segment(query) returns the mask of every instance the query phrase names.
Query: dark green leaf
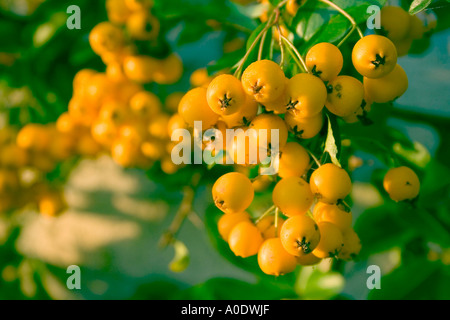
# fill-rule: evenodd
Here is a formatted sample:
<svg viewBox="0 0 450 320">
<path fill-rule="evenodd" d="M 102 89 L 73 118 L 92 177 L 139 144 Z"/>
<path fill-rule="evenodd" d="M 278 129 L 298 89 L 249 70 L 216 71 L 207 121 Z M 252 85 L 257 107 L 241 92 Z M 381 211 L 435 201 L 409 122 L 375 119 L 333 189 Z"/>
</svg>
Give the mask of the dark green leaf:
<svg viewBox="0 0 450 320">
<path fill-rule="evenodd" d="M 197 41 L 201 39 L 207 32 L 211 32 L 213 30 L 205 24 L 201 24 L 195 21 L 190 22 L 189 19 L 188 21 L 184 21 L 184 25 L 180 33 L 178 38 L 177 43 L 179 46 Z"/>
<path fill-rule="evenodd" d="M 362 248 L 358 258 L 364 259 L 372 254 L 382 252 L 393 248 L 394 247 L 401 247 L 415 236 L 415 231 L 405 226 L 405 222 L 397 216 L 397 211 L 394 204 L 386 204 L 376 208 L 366 210 L 357 220 L 354 228 L 361 240 Z"/>
<path fill-rule="evenodd" d="M 377 140 L 371 138 L 367 138 L 363 136 L 358 137 L 352 137 L 351 140 L 352 145 L 355 149 L 359 151 L 363 151 L 375 156 L 384 164 L 389 167 L 394 165 L 394 161 L 392 155 L 392 151 L 387 148 L 384 144 Z"/>
<path fill-rule="evenodd" d="M 140 285 L 133 296 L 129 299 L 134 300 L 162 300 L 171 299 L 180 289 L 178 285 L 172 282 L 174 280 L 155 280 L 155 281 L 148 283 Z"/>
<path fill-rule="evenodd" d="M 307 44 L 302 46 L 300 52 L 304 53 L 315 44 L 322 42 L 336 42 L 343 38 L 350 29 L 352 25 L 347 18 L 326 4 L 314 1 L 308 1 L 301 9 L 293 20 L 291 27 Z M 385 2 L 384 0 L 378 1 L 345 0 L 347 1 L 333 1 L 339 6 L 347 12 L 355 21 L 358 24 L 365 22 L 368 18 L 367 7 L 371 5 L 378 5 L 381 7 Z"/>
<path fill-rule="evenodd" d="M 212 62 L 212 63 L 207 66 L 207 70 L 209 75 L 215 74 L 216 72 L 224 70 L 229 70 L 235 65 L 236 65 L 245 53 L 245 49 L 241 49 L 223 56 L 217 61 Z"/>
<path fill-rule="evenodd" d="M 235 279 L 229 278 L 214 278 L 208 280 L 204 283 L 192 287 L 182 292 L 174 298 L 183 300 L 200 299 L 229 300 L 277 300 L 287 298 L 295 298 L 296 296 L 291 286 L 281 283 L 277 283 L 276 285 L 263 281 L 256 283 L 250 283 Z"/>
<path fill-rule="evenodd" d="M 430 262 L 424 259 L 418 259 L 401 266 L 389 274 L 381 278 L 380 284 L 382 289 L 375 289 L 370 291 L 368 298 L 372 300 L 399 300 L 407 298 L 413 291 L 417 294 L 416 299 L 428 299 L 430 292 L 426 291 L 420 292 L 416 291 L 419 287 L 430 281 L 430 277 L 440 271 L 440 266 L 438 262 Z M 431 287 L 426 286 L 430 288 L 434 287 L 434 282 Z"/>
</svg>

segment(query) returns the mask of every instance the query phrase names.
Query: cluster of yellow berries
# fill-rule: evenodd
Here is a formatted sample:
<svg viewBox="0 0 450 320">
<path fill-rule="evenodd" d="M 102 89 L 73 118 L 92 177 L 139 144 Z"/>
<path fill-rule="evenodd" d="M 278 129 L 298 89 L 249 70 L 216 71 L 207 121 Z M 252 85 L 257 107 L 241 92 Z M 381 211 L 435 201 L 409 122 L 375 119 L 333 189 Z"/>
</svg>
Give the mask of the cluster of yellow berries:
<svg viewBox="0 0 450 320">
<path fill-rule="evenodd" d="M 29 205 L 37 206 L 40 212 L 47 216 L 55 216 L 62 212 L 66 207 L 64 196 L 60 188 L 50 185 L 45 175 L 54 169 L 58 162 L 65 158 L 68 154 L 73 141 L 56 133 L 54 126 L 48 126 L 33 124 L 25 127 L 19 132 L 10 127 L 0 129 L 0 212 L 6 212 L 23 208 Z"/>
<path fill-rule="evenodd" d="M 323 112 L 324 106 L 330 112 L 348 122 L 356 122 L 360 116 L 369 111 L 373 102 L 384 103 L 400 97 L 408 88 L 408 81 L 405 71 L 398 65 L 395 46 L 388 38 L 377 35 L 369 35 L 358 41 L 353 49 L 352 58 L 356 70 L 364 77 L 363 82 L 354 77 L 339 74 L 343 66 L 343 57 L 338 47 L 329 43 L 319 43 L 312 47 L 307 53 L 305 62 L 309 72 L 300 73 L 288 79 L 279 65 L 271 60 L 260 60 L 249 65 L 243 73 L 241 80 L 231 74 L 220 74 L 197 87 L 187 92 L 180 103 L 178 111 L 189 127 L 193 127 L 195 121 L 201 121 L 204 130 L 215 127 L 223 132 L 223 128 L 264 129 L 269 131 L 277 129 L 279 133 L 279 147 L 283 148 L 287 141 L 289 130 L 299 139 L 309 139 L 317 135 L 322 128 L 324 120 Z M 244 153 L 247 161 L 249 151 L 237 142 L 223 147 L 235 149 L 233 154 Z M 271 143 L 270 138 L 258 139 L 258 149 L 265 148 Z M 268 113 L 260 113 L 258 103 L 265 108 Z"/>
<path fill-rule="evenodd" d="M 213 198 L 216 206 L 225 213 L 218 221 L 218 230 L 224 240 L 228 242 L 231 250 L 236 255 L 244 258 L 257 255 L 259 266 L 264 273 L 277 276 L 294 271 L 297 265 L 308 266 L 318 264 L 322 259 L 335 258 L 346 260 L 351 260 L 359 253 L 361 246 L 358 236 L 352 228 L 352 214 L 342 202 L 351 190 L 351 181 L 346 171 L 333 164 L 326 164 L 321 166 L 313 172 L 309 183 L 302 177 L 295 175 L 286 176 L 277 182 L 272 193 L 272 198 L 276 212 L 283 214 L 265 215 L 274 212 L 270 210 L 255 220 L 246 212 L 253 200 L 255 192 L 251 181 L 246 175 L 236 172 L 225 174 L 216 181 L 213 187 Z"/>
<path fill-rule="evenodd" d="M 166 58 L 160 59 L 143 54 L 139 54 L 138 50 L 135 44 L 136 41 L 144 41 L 151 44 L 158 45 L 157 39 L 159 34 L 160 28 L 158 19 L 150 13 L 153 3 L 151 0 L 146 1 L 126 0 L 108 0 L 106 5 L 109 21 L 101 22 L 92 29 L 89 36 L 89 42 L 93 51 L 100 56 L 107 67 L 106 72 L 108 76 L 118 81 L 127 79 L 134 82 L 142 84 L 153 82 L 160 84 L 172 84 L 177 82 L 181 78 L 183 71 L 183 67 L 181 59 L 174 53 L 169 54 Z"/>
<path fill-rule="evenodd" d="M 395 6 L 384 6 L 380 13 L 381 33 L 390 39 L 394 44 L 397 50 L 398 57 L 408 54 L 409 51 L 414 40 L 422 39 L 425 33 L 428 32 L 436 27 L 436 20 L 433 15 L 429 14 L 423 12 L 419 14 L 420 18 L 416 15 L 411 15 L 402 8 Z"/>
<path fill-rule="evenodd" d="M 69 104 L 68 112 L 61 115 L 57 122 L 57 128 L 62 132 L 70 132 L 87 131 L 100 149 L 109 151 L 113 159 L 119 164 L 125 167 L 136 167 L 148 169 L 156 161 L 161 161 L 161 168 L 167 173 L 173 173 L 178 169 L 170 160 L 170 137 L 167 129 L 170 120 L 170 116 L 178 102 L 177 94 L 167 96 L 165 109 L 157 95 L 143 89 L 143 84 L 154 82 L 161 84 L 173 84 L 179 80 L 183 72 L 182 62 L 178 56 L 173 54 L 162 60 L 146 55 L 138 55 L 134 41 L 151 41 L 157 39 L 159 32 L 159 22 L 151 13 L 152 1 L 109 0 L 106 4 L 109 21 L 100 23 L 91 30 L 89 39 L 92 50 L 101 57 L 106 66 L 106 72 L 98 72 L 88 69 L 80 70 L 73 80 L 73 95 Z"/>
<path fill-rule="evenodd" d="M 109 151 L 113 159 L 119 164 L 125 167 L 137 167 L 147 169 L 157 160 L 161 160 L 163 169 L 170 173 L 174 172 L 168 160 L 169 152 L 166 147 L 171 140 L 167 129 L 170 118 L 169 113 L 164 112 L 164 108 L 159 98 L 154 94 L 143 89 L 141 85 L 131 80 L 113 81 L 107 74 L 85 69 L 78 72 L 74 80 L 74 93 L 69 105 L 68 112 L 62 114 L 57 121 L 57 127 L 60 132 L 68 133 L 87 132 L 90 139 L 98 146 L 96 152 L 94 148 L 91 154 L 98 154 L 98 149 Z M 173 98 L 169 96 L 167 101 L 173 105 Z"/>
<path fill-rule="evenodd" d="M 149 0 L 108 0 L 106 4 L 109 21 L 100 23 L 90 32 L 89 39 L 92 50 L 101 57 L 106 66 L 106 72 L 99 72 L 89 69 L 83 69 L 76 74 L 73 81 L 73 95 L 68 106 L 68 111 L 60 115 L 55 124 L 27 124 L 17 132 L 9 127 L 1 130 L 0 179 L 0 212 L 18 209 L 31 202 L 38 203 L 40 213 L 53 217 L 66 208 L 63 192 L 45 182 L 45 175 L 53 171 L 60 162 L 75 156 L 92 157 L 106 151 L 119 164 L 125 167 L 138 167 L 148 169 L 156 161 L 160 161 L 162 170 L 169 175 L 175 172 L 180 168 L 171 161 L 170 125 L 177 119 L 171 119 L 170 114 L 176 111 L 181 97 L 179 93 L 170 94 L 165 101 L 165 107 L 156 95 L 143 89 L 143 84 L 154 81 L 159 84 L 172 84 L 179 80 L 183 72 L 183 66 L 179 57 L 173 53 L 164 59 L 158 59 L 145 55 L 136 55 L 135 41 L 155 41 L 159 33 L 159 21 L 150 13 L 153 2 Z"/>
<path fill-rule="evenodd" d="M 257 149 L 270 154 L 271 132 L 277 129 L 279 140 L 278 178 L 266 179 L 265 188 L 273 180 L 277 181 L 272 193 L 273 209 L 278 214 L 259 217 L 255 222 L 246 211 L 253 201 L 256 181 L 251 181 L 246 174 L 238 172 L 228 173 L 218 179 L 213 186 L 213 199 L 217 207 L 225 213 L 219 221 L 218 228 L 221 235 L 229 244 L 230 248 L 237 256 L 246 257 L 257 255 L 261 270 L 267 274 L 278 275 L 293 271 L 297 265 L 313 265 L 326 258 L 337 258 L 349 260 L 359 253 L 361 246 L 358 236 L 352 228 L 352 215 L 344 200 L 350 193 L 352 185 L 349 174 L 335 163 L 319 164 L 309 177 L 311 166 L 309 152 L 298 141 L 288 141 L 290 131 L 298 139 L 311 139 L 321 131 L 324 121 L 324 109 L 350 123 L 369 111 L 373 102 L 382 103 L 392 101 L 401 96 L 409 86 L 405 71 L 397 64 L 397 49 L 390 39 L 379 35 L 370 35 L 364 37 L 355 44 L 352 54 L 352 61 L 355 68 L 363 77 L 363 81 L 347 75 L 340 75 L 343 65 L 343 57 L 338 47 L 329 43 L 319 43 L 308 51 L 305 61 L 307 72 L 299 73 L 288 79 L 279 65 L 271 60 L 261 60 L 251 63 L 244 71 L 241 78 L 228 74 L 221 74 L 208 78 L 203 76 L 204 81 L 196 81 L 199 86 L 187 92 L 179 104 L 178 112 L 188 127 L 193 127 L 195 121 L 201 121 L 204 129 L 215 128 L 224 134 L 225 129 L 256 129 L 246 136 L 246 142 L 236 139 L 223 145 L 224 155 L 244 155 L 244 166 L 259 165 L 261 158 L 252 159 L 248 141 L 252 134 L 256 134 Z M 384 185 L 391 198 L 397 201 L 412 199 L 417 196 L 419 189 L 418 178 L 410 168 L 402 167 L 390 170 L 386 176 Z M 198 80 L 203 73 L 197 72 L 191 79 Z M 267 134 L 260 137 L 258 129 L 266 130 Z"/>
</svg>

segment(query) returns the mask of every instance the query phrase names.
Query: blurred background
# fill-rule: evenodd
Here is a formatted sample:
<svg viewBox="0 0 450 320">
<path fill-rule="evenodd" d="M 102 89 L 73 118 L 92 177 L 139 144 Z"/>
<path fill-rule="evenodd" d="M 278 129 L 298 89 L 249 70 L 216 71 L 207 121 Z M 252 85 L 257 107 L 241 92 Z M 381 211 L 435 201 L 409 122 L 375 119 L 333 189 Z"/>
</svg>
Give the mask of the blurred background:
<svg viewBox="0 0 450 320">
<path fill-rule="evenodd" d="M 398 150 L 408 160 L 427 172 L 423 200 L 428 211 L 412 210 L 405 206 L 398 207 L 376 188 L 378 173 L 386 167 L 365 149 L 356 151 L 355 156 L 365 164 L 352 170 L 354 188 L 352 193 L 354 221 L 363 243 L 368 243 L 357 261 L 334 265 L 327 261 L 314 268 L 305 268 L 295 274 L 279 278 L 266 277 L 252 269 L 252 262 L 248 265 L 233 258 L 207 224 L 212 202 L 210 189 L 216 173 L 198 187 L 192 209 L 198 214 L 185 221 L 177 236 L 189 253 L 189 263 L 183 272 L 175 272 L 169 266 L 175 255 L 175 246 L 159 247 L 160 239 L 169 226 L 183 198 L 183 191 L 176 186 L 188 183 L 183 174 L 169 178 L 152 171 L 121 167 L 107 154 L 70 161 L 58 170 L 57 177 L 47 176 L 62 183 L 68 209 L 61 216 L 50 218 L 39 214 L 35 207 L 26 206 L 17 212 L 0 213 L 0 299 L 271 299 L 292 298 L 321 299 L 414 298 L 449 299 L 450 265 L 449 157 L 450 81 L 448 6 L 445 0 L 433 10 L 438 26 L 432 34 L 414 45 L 409 54 L 398 59 L 408 75 L 409 88 L 390 111 L 387 124 L 415 143 L 410 150 Z M 67 108 L 72 95 L 72 81 L 78 71 L 87 67 L 104 72 L 105 64 L 92 50 L 89 44 L 89 32 L 97 24 L 108 19 L 104 1 L 0 0 L 0 129 L 10 123 L 20 128 L 30 122 L 46 124 L 56 121 Z M 211 1 L 185 0 L 182 14 L 169 6 L 157 5 L 155 13 L 161 21 L 165 46 L 180 56 L 184 67 L 183 77 L 174 85 L 149 85 L 145 87 L 164 99 L 172 92 L 186 92 L 190 87 L 189 78 L 194 71 L 222 58 L 225 44 L 232 38 L 244 39 L 249 34 L 235 27 L 216 29 L 209 19 L 217 18 L 223 8 Z M 369 290 L 366 285 L 368 265 L 379 265 L 382 271 L 381 290 Z M 66 288 L 67 268 L 70 264 L 81 267 L 81 290 L 70 290 Z M 67 7 L 74 4 L 81 8 L 81 30 L 66 28 Z M 226 18 L 237 19 L 245 14 L 240 7 L 225 1 L 218 1 L 228 9 Z M 256 26 L 249 17 L 241 25 L 251 31 Z M 271 200 L 266 195 L 257 198 L 263 205 Z"/>
</svg>

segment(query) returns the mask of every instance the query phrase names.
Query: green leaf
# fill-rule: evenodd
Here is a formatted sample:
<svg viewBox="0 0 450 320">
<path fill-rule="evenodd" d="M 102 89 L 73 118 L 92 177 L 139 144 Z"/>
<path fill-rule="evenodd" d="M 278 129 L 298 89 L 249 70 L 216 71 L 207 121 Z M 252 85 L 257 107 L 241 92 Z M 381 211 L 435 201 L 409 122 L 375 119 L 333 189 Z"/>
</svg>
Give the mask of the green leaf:
<svg viewBox="0 0 450 320">
<path fill-rule="evenodd" d="M 3 16 L 0 22 L 0 37 L 2 40 L 2 52 L 16 52 L 24 48 L 22 47 L 25 46 L 21 37 L 16 36 L 23 33 L 22 29 L 24 28 L 24 24 L 18 21 L 13 21 L 6 19 Z"/>
<path fill-rule="evenodd" d="M 426 9 L 432 2 L 432 0 L 414 0 L 411 4 L 409 9 L 409 13 L 412 15 L 414 15 Z"/>
<path fill-rule="evenodd" d="M 351 142 L 353 147 L 357 150 L 366 152 L 375 156 L 388 167 L 394 166 L 394 162 L 392 156 L 392 152 L 382 143 L 376 140 L 370 138 L 362 137 L 352 137 Z"/>
<path fill-rule="evenodd" d="M 180 46 L 200 40 L 207 32 L 211 32 L 213 28 L 211 28 L 205 24 L 202 24 L 196 21 L 186 20 L 188 21 L 184 21 L 184 25 L 183 28 L 180 33 L 177 40 L 177 45 Z"/>
<path fill-rule="evenodd" d="M 175 299 L 190 300 L 206 299 L 217 300 L 278 300 L 288 298 L 297 298 L 291 286 L 282 283 L 276 283 L 274 284 L 263 281 L 255 283 L 250 283 L 231 278 L 212 278 L 203 283 L 192 287 L 181 292 L 173 298 Z"/>
<path fill-rule="evenodd" d="M 385 127 L 386 133 L 386 142 L 389 142 L 389 145 L 393 145 L 395 141 L 395 143 L 400 143 L 403 149 L 405 149 L 414 150 L 415 148 L 414 144 L 404 133 L 397 129 L 392 127 L 387 127 L 386 129 Z"/>
<path fill-rule="evenodd" d="M 174 272 L 181 272 L 185 270 L 189 265 L 190 259 L 189 251 L 183 242 L 176 240 L 173 245 L 175 252 L 175 254 L 172 260 L 169 265 L 170 270 Z"/>
<path fill-rule="evenodd" d="M 414 230 L 405 225 L 405 221 L 397 216 L 397 211 L 396 204 L 390 203 L 379 207 L 366 210 L 358 218 L 355 224 L 354 229 L 360 238 L 362 246 L 358 259 L 366 259 L 369 255 L 386 251 L 395 247 L 401 247 L 417 235 Z"/>
<path fill-rule="evenodd" d="M 345 285 L 345 279 L 339 272 L 324 272 L 317 268 L 311 267 L 303 267 L 298 276 L 295 286 L 296 293 L 302 298 L 307 299 L 321 300 L 330 299 L 338 295 L 343 289 Z"/>
<path fill-rule="evenodd" d="M 406 295 L 404 299 L 411 300 L 427 299 L 434 300 L 450 300 L 450 292 L 448 289 L 448 283 L 450 283 L 450 268 L 441 266 L 439 266 L 427 279 L 417 286 Z"/>
<path fill-rule="evenodd" d="M 299 37 L 305 41 L 307 41 L 317 33 L 324 24 L 324 22 L 330 18 L 331 12 L 325 4 L 315 1 L 306 1 L 306 3 L 302 6 L 301 10 L 299 10 L 289 26 L 292 30 L 296 32 Z"/>
<path fill-rule="evenodd" d="M 149 283 L 146 283 L 139 286 L 134 294 L 130 299 L 133 300 L 167 300 L 172 298 L 174 294 L 178 293 L 180 289 L 178 285 L 173 282 L 173 280 L 162 280 L 158 279 Z"/>
<path fill-rule="evenodd" d="M 373 155 L 376 157 L 387 166 L 397 166 L 403 164 L 400 162 L 409 163 L 415 163 L 410 161 L 406 158 L 400 156 L 393 150 L 394 144 L 398 144 L 397 149 L 400 150 L 404 150 L 404 153 L 412 155 L 417 153 L 415 150 L 414 144 L 404 133 L 393 127 L 386 126 L 385 120 L 377 115 L 377 119 L 375 120 L 373 125 L 365 126 L 358 124 L 349 125 L 345 124 L 340 127 L 342 135 L 345 139 L 350 139 L 352 144 L 353 148 Z M 374 112 L 386 113 L 388 105 L 384 104 L 382 105 L 376 105 L 378 110 L 374 110 Z M 426 158 L 425 153 L 421 151 L 419 157 L 421 161 L 426 162 Z"/>
<path fill-rule="evenodd" d="M 351 28 L 351 24 L 347 18 L 338 13 L 331 18 L 325 26 L 320 29 L 308 43 L 309 46 L 322 42 L 336 42 L 342 39 Z M 358 6 L 354 6 L 346 8 L 347 13 L 352 16 L 357 24 L 367 20 L 368 16 L 367 9 L 368 5 L 369 4 L 365 3 Z M 354 31 L 354 36 L 356 33 Z"/>
<path fill-rule="evenodd" d="M 243 6 L 230 2 L 231 12 L 230 17 L 229 15 L 228 21 L 233 23 L 234 22 L 239 23 L 237 24 L 242 25 L 242 17 L 240 16 L 245 16 L 250 18 L 255 19 L 261 16 L 265 12 L 269 9 L 269 5 L 265 3 L 256 3 Z M 249 25 L 244 26 L 253 29 L 256 27 L 256 22 L 252 21 L 253 22 Z"/>
<path fill-rule="evenodd" d="M 227 25 L 232 24 L 239 26 L 241 28 L 252 30 L 256 27 L 256 23 L 252 17 L 260 11 L 259 5 L 246 8 L 239 8 L 239 6 L 224 0 L 160 0 L 155 2 L 154 9 L 158 16 L 167 19 L 174 19 L 182 21 L 191 21 L 192 24 L 196 23 L 204 25 L 204 21 L 211 20 L 215 20 L 223 23 Z"/>
<path fill-rule="evenodd" d="M 336 42 L 344 37 L 351 27 L 349 20 L 337 11 L 323 3 L 312 1 L 308 1 L 302 8 L 294 18 L 290 27 L 293 30 L 306 42 L 300 49 L 301 53 L 305 53 L 309 48 L 318 43 L 323 42 Z M 352 16 L 357 24 L 365 22 L 368 18 L 367 7 L 371 5 L 378 5 L 381 7 L 385 2 L 384 0 L 378 1 L 344 0 L 346 1 L 333 1 L 339 6 Z"/>
<path fill-rule="evenodd" d="M 416 207 L 407 202 L 397 203 L 398 217 L 403 220 L 406 226 L 409 226 L 409 229 L 414 231 L 418 236 L 429 241 L 437 243 L 445 247 L 450 246 L 450 226 L 446 225 L 436 218 L 435 209 L 428 210 L 420 206 Z"/>
<path fill-rule="evenodd" d="M 397 142 L 393 144 L 393 151 L 398 155 L 402 157 L 408 161 L 421 168 L 425 168 L 431 160 L 431 156 L 428 150 L 422 144 L 418 142 L 414 142 L 414 149 L 404 148 L 401 143 Z"/>
<path fill-rule="evenodd" d="M 425 169 L 425 173 L 426 173 L 421 181 L 421 201 L 425 199 L 424 203 L 428 203 L 429 206 L 433 207 L 442 200 L 449 200 L 448 194 L 450 187 L 450 183 L 449 179 L 442 179 L 442 177 L 450 177 L 450 169 L 435 159 L 432 159 L 428 164 Z"/>
<path fill-rule="evenodd" d="M 255 29 L 249 37 L 247 41 L 246 48 L 248 51 L 255 40 L 264 28 L 266 27 L 267 23 L 262 23 Z"/>
<path fill-rule="evenodd" d="M 374 290 L 370 291 L 368 298 L 371 300 L 400 300 L 406 298 L 419 287 L 428 282 L 431 276 L 437 272 L 439 272 L 440 266 L 438 262 L 431 262 L 424 259 L 416 259 L 416 260 L 403 265 L 398 268 L 391 273 L 381 278 L 380 285 L 381 283 L 381 289 Z M 428 299 L 430 292 L 424 291 L 419 293 L 416 299 Z M 432 288 L 435 284 L 434 282 L 430 288 Z"/>
<path fill-rule="evenodd" d="M 324 152 L 328 152 L 331 158 L 333 164 L 337 165 L 337 166 L 341 167 L 340 160 L 339 162 L 338 156 L 341 144 L 339 131 L 339 127 L 337 123 L 335 115 L 327 115 L 328 121 L 328 130 L 327 137 L 325 143 L 325 147 Z"/>
<path fill-rule="evenodd" d="M 232 52 L 223 56 L 218 60 L 214 62 L 213 62 L 207 66 L 207 70 L 209 75 L 212 75 L 219 71 L 226 69 L 230 69 L 231 68 L 238 63 L 245 53 L 245 49 L 241 49 L 234 52 Z"/>
</svg>

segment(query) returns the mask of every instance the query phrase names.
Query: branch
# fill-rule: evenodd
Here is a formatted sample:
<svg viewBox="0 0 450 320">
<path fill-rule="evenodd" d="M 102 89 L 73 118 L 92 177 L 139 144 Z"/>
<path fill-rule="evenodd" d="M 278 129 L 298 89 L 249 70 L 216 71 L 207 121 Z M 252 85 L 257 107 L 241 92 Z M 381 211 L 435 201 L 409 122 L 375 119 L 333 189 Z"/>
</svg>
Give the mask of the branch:
<svg viewBox="0 0 450 320">
<path fill-rule="evenodd" d="M 195 188 L 198 184 L 200 180 L 200 173 L 195 173 L 192 177 L 190 186 L 185 186 L 183 189 L 183 198 L 181 203 L 175 216 L 166 232 L 162 235 L 159 241 L 159 247 L 164 248 L 168 245 L 174 241 L 176 235 L 179 231 L 184 221 L 192 212 L 192 204 L 194 199 L 195 193 Z"/>
</svg>

